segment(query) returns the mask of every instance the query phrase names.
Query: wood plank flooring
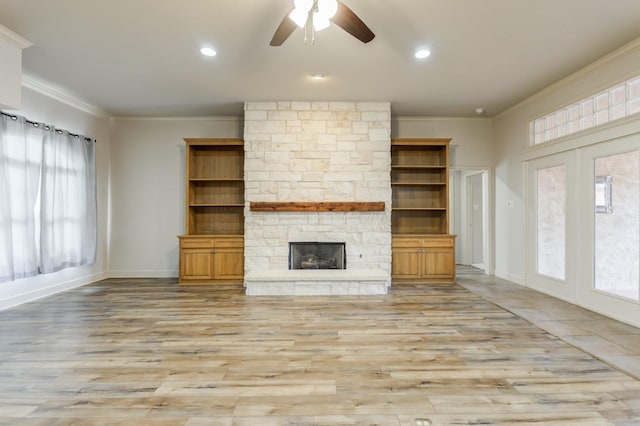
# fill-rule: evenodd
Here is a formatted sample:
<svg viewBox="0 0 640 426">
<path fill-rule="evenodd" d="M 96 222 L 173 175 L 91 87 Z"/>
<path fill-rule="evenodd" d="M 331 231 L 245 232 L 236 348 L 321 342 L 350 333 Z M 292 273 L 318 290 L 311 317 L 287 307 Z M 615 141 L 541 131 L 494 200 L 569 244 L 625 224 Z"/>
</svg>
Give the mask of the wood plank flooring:
<svg viewBox="0 0 640 426">
<path fill-rule="evenodd" d="M 178 286 L 175 280 L 132 280 L 114 278 L 0 312 L 0 424 L 5 425 L 374 425 L 635 425 L 640 424 L 640 382 L 602 362 L 506 310 L 457 285 L 394 286 L 387 296 L 293 297 L 246 297 L 240 287 Z"/>
</svg>

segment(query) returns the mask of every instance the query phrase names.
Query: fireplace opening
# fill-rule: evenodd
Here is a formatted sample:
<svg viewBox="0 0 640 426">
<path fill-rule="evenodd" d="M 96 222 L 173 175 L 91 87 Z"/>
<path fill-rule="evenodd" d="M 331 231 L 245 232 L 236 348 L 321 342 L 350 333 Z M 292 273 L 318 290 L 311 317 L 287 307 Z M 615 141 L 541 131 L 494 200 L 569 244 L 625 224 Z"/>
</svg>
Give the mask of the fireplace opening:
<svg viewBox="0 0 640 426">
<path fill-rule="evenodd" d="M 341 242 L 337 243 L 333 242 L 289 242 L 289 269 L 346 269 L 346 256 L 345 243 Z"/>
</svg>

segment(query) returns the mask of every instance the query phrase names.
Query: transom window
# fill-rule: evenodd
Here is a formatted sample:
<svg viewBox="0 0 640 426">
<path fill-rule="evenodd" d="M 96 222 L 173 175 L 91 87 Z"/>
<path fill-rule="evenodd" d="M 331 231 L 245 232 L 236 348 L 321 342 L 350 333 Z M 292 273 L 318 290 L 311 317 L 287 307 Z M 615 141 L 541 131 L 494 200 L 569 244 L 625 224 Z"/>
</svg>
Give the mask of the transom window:
<svg viewBox="0 0 640 426">
<path fill-rule="evenodd" d="M 574 103 L 535 120 L 530 123 L 531 129 L 531 139 L 533 144 L 543 143 L 551 140 L 628 116 L 640 113 L 640 75 L 603 91 Z"/>
</svg>

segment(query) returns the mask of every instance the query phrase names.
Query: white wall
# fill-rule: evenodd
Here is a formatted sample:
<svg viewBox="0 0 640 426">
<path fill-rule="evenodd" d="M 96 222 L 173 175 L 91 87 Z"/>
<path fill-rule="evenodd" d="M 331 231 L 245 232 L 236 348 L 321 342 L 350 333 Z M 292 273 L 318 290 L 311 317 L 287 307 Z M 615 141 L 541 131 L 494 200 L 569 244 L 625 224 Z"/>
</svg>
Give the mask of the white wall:
<svg viewBox="0 0 640 426">
<path fill-rule="evenodd" d="M 495 251 L 496 275 L 518 283 L 524 283 L 525 273 L 524 175 L 521 154 L 529 145 L 529 125 L 530 121 L 627 79 L 639 73 L 640 53 L 640 38 L 610 54 L 582 70 L 556 83 L 523 102 L 509 109 L 494 120 L 495 142 L 494 150 L 495 166 Z"/>
<path fill-rule="evenodd" d="M 52 124 L 57 127 L 97 139 L 96 152 L 96 173 L 98 213 L 98 246 L 96 263 L 90 266 L 66 269 L 58 272 L 4 283 L 0 286 L 0 309 L 29 301 L 104 278 L 108 262 L 107 236 L 108 208 L 108 202 L 110 139 L 109 120 L 104 117 L 99 117 L 85 112 L 31 90 L 23 87 L 22 96 L 22 109 L 8 112 L 22 115 L 31 120 Z"/>
<path fill-rule="evenodd" d="M 439 118 L 417 117 L 397 117 L 392 119 L 392 138 L 452 138 L 450 145 L 450 159 L 452 167 L 481 169 L 494 166 L 493 151 L 493 120 L 486 118 Z"/>
<path fill-rule="evenodd" d="M 242 137 L 243 122 L 240 118 L 159 118 L 153 119 L 119 118 L 113 119 L 111 166 L 111 230 L 109 271 L 111 277 L 174 277 L 178 275 L 178 241 L 176 236 L 185 232 L 185 179 L 185 144 L 182 138 L 213 137 Z"/>
</svg>

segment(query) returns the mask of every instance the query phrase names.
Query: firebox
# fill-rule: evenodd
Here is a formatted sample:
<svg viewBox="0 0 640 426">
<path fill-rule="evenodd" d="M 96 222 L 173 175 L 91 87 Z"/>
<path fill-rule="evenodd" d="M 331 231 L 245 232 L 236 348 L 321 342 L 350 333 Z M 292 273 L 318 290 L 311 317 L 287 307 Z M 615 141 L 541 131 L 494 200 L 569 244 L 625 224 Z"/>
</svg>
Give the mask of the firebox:
<svg viewBox="0 0 640 426">
<path fill-rule="evenodd" d="M 346 251 L 344 242 L 289 242 L 289 269 L 346 269 Z"/>
</svg>

